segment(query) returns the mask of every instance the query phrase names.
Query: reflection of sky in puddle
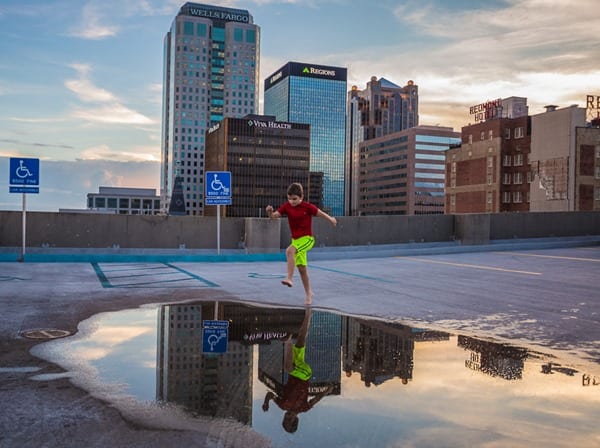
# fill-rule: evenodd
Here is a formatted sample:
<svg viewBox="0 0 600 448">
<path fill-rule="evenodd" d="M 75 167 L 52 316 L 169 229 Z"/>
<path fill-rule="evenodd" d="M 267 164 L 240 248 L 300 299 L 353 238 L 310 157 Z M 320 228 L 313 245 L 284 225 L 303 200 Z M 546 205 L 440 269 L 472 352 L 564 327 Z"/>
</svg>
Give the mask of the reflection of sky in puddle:
<svg viewBox="0 0 600 448">
<path fill-rule="evenodd" d="M 600 446 L 600 432 L 596 421 L 600 411 L 600 376 L 597 364 L 570 369 L 559 360 L 542 354 L 466 337 L 418 330 L 401 325 L 314 311 L 307 341 L 306 356 L 313 369 L 313 392 L 327 384 L 335 385 L 333 394 L 325 397 L 310 410 L 299 415 L 299 428 L 295 434 L 286 434 L 281 425 L 283 413 L 273 401 L 267 413 L 260 408 L 266 393 L 272 389 L 281 393 L 286 378 L 281 371 L 283 352 L 282 335 L 297 332 L 303 316 L 303 310 L 255 308 L 238 304 L 223 304 L 219 318 L 230 321 L 228 354 L 202 356 L 200 320 L 213 319 L 213 303 L 157 308 L 149 308 L 102 314 L 82 324 L 79 335 L 38 346 L 37 353 L 86 376 L 80 382 L 91 388 L 102 388 L 107 396 L 134 396 L 137 400 L 152 402 L 160 398 L 182 405 L 198 414 L 234 417 L 272 440 L 275 446 L 528 446 Z"/>
</svg>

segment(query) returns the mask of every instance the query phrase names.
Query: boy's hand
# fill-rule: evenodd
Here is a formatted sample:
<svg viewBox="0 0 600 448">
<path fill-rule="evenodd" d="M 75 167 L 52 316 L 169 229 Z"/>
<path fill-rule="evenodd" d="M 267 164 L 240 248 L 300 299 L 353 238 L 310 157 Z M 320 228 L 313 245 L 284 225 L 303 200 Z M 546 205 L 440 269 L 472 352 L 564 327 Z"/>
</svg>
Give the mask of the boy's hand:
<svg viewBox="0 0 600 448">
<path fill-rule="evenodd" d="M 272 215 L 273 211 L 273 207 L 270 205 L 269 204 L 266 208 L 267 215 L 270 216 Z"/>
<path fill-rule="evenodd" d="M 331 221 L 331 224 L 335 227 L 337 225 L 337 221 L 335 217 L 332 217 L 330 223 Z"/>
</svg>

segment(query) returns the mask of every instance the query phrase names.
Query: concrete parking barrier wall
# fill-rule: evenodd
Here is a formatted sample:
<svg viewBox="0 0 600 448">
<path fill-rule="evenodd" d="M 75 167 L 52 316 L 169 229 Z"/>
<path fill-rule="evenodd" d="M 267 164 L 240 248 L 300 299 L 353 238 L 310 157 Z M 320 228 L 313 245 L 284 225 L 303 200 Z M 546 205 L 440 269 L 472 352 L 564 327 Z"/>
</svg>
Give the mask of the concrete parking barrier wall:
<svg viewBox="0 0 600 448">
<path fill-rule="evenodd" d="M 492 214 L 342 217 L 338 217 L 338 227 L 333 227 L 325 219 L 313 219 L 313 227 L 318 247 L 378 245 L 417 242 L 439 242 L 459 240 L 464 244 L 483 244 L 500 239 L 600 235 L 600 212 L 554 212 L 550 213 L 514 213 Z M 125 215 L 38 212 L 27 212 L 27 247 L 82 248 L 213 249 L 217 246 L 217 217 Z M 286 218 L 273 221 L 266 218 L 221 218 L 221 249 L 246 249 L 248 253 L 276 252 L 289 245 L 290 235 Z M 21 247 L 22 214 L 18 211 L 0 211 L 0 247 Z"/>
</svg>

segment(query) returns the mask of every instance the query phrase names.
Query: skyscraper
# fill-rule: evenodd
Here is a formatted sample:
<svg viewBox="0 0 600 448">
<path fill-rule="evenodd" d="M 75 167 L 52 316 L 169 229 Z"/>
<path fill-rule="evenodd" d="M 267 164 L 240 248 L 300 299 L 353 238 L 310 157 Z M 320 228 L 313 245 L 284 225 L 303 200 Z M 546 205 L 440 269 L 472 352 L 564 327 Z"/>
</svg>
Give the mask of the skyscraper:
<svg viewBox="0 0 600 448">
<path fill-rule="evenodd" d="M 264 114 L 275 116 L 278 121 L 310 124 L 311 153 L 310 158 L 310 172 L 323 172 L 323 209 L 336 216 L 344 215 L 344 169 L 345 147 L 345 120 L 346 112 L 347 68 L 293 62 L 289 62 L 264 80 Z"/>
<path fill-rule="evenodd" d="M 389 134 L 402 131 L 419 125 L 418 104 L 418 87 L 412 80 L 408 81 L 406 86 L 401 87 L 383 78 L 378 79 L 373 75 L 365 90 L 360 90 L 354 85 L 348 95 L 348 110 L 346 144 L 347 152 L 345 171 L 345 183 L 346 209 L 349 215 L 358 215 L 359 189 L 359 164 L 360 154 L 359 147 L 360 143 L 366 140 L 383 137 Z"/>
<path fill-rule="evenodd" d="M 226 217 L 255 217 L 266 216 L 264 209 L 267 204 L 278 206 L 284 199 L 288 187 L 293 181 L 308 185 L 309 179 L 310 131 L 308 124 L 278 122 L 271 116 L 249 115 L 244 118 L 225 118 L 218 126 L 214 126 L 207 135 L 205 158 L 207 171 L 230 171 L 232 176 L 232 195 L 235 199 L 230 206 L 222 208 Z M 215 216 L 217 212 L 215 206 L 205 208 L 205 216 Z"/>
<path fill-rule="evenodd" d="M 253 18 L 247 10 L 234 9 L 187 2 L 181 8 L 164 40 L 163 100 L 161 156 L 161 207 L 163 211 L 168 210 L 176 176 L 181 178 L 186 214 L 191 215 L 202 215 L 203 208 L 205 131 L 219 122 L 226 116 L 241 117 L 258 111 L 260 28 L 253 23 Z"/>
</svg>

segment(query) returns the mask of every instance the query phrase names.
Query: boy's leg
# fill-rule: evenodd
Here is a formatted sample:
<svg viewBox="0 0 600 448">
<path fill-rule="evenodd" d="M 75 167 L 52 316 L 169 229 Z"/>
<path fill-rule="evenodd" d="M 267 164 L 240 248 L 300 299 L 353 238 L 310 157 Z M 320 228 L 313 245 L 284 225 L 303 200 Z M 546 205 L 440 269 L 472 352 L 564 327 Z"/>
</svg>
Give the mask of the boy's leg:
<svg viewBox="0 0 600 448">
<path fill-rule="evenodd" d="M 291 244 L 286 250 L 287 277 L 281 283 L 289 287 L 294 286 L 292 281 L 294 270 L 295 264 L 296 248 Z"/>
<path fill-rule="evenodd" d="M 298 269 L 305 292 L 305 304 L 310 305 L 312 302 L 312 297 L 313 295 L 310 284 L 307 267 L 307 253 L 313 248 L 315 241 L 313 236 L 306 236 L 293 241 L 294 247 L 296 248 L 295 263 Z"/>
<path fill-rule="evenodd" d="M 305 304 L 309 305 L 312 303 L 312 299 L 313 293 L 310 286 L 310 281 L 308 273 L 307 266 L 302 266 L 297 266 L 301 279 L 305 292 Z"/>
</svg>

